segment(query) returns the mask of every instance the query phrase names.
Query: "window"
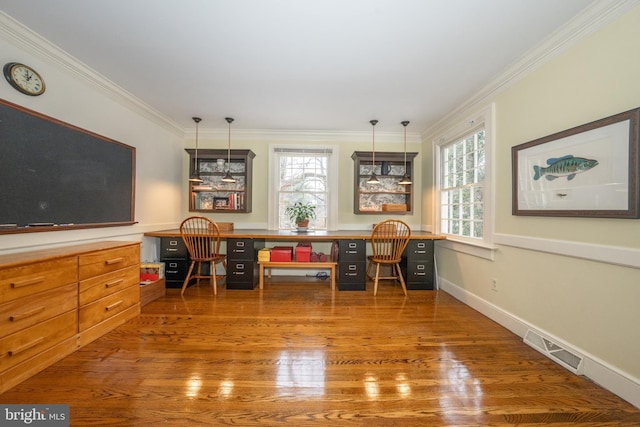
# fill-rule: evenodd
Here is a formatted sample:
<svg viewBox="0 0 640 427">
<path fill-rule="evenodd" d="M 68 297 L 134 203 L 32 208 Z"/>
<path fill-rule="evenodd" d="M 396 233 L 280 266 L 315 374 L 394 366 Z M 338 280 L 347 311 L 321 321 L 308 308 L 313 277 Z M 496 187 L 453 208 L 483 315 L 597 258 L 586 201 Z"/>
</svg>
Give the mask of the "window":
<svg viewBox="0 0 640 427">
<path fill-rule="evenodd" d="M 297 148 L 272 146 L 270 152 L 271 163 L 270 182 L 271 195 L 269 199 L 269 229 L 291 229 L 295 228 L 285 212 L 286 207 L 300 200 L 311 203 L 316 206 L 316 218 L 312 220 L 308 226 L 312 229 L 321 230 L 334 229 L 337 215 L 337 205 L 335 196 L 337 192 L 337 174 L 329 171 L 337 171 L 337 155 L 335 147 L 313 147 Z"/>
<path fill-rule="evenodd" d="M 492 164 L 491 160 L 493 125 L 493 104 L 469 121 L 452 129 L 434 142 L 438 186 L 436 219 L 438 233 L 446 235 L 448 240 L 484 247 L 492 247 L 493 235 L 493 225 Z"/>
<path fill-rule="evenodd" d="M 442 158 L 441 213 L 441 233 L 476 238 L 483 238 L 484 198 L 485 164 L 485 132 L 483 128 L 464 138 L 448 144 L 441 148 Z"/>
</svg>

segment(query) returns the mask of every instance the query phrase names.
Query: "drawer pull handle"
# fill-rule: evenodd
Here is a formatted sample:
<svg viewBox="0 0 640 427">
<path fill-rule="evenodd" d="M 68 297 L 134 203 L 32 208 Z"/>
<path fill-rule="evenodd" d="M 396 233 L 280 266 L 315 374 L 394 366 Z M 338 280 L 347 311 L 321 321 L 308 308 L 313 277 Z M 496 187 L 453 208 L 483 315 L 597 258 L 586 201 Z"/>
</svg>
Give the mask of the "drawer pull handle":
<svg viewBox="0 0 640 427">
<path fill-rule="evenodd" d="M 12 315 L 8 319 L 13 322 L 17 321 L 33 316 L 42 312 L 45 311 L 46 307 L 45 306 L 41 306 L 26 312 Z"/>
<path fill-rule="evenodd" d="M 14 356 L 35 346 L 43 342 L 44 341 L 44 337 L 40 337 L 36 339 L 35 340 L 25 344 L 12 350 L 8 350 L 7 354 L 10 356 Z"/>
<path fill-rule="evenodd" d="M 105 284 L 105 287 L 108 288 L 116 286 L 122 283 L 123 281 L 123 279 L 118 279 L 113 281 L 112 281 Z"/>
<path fill-rule="evenodd" d="M 123 300 L 120 300 L 110 305 L 105 307 L 106 311 L 109 311 L 114 309 L 121 305 L 123 302 Z"/>
<path fill-rule="evenodd" d="M 33 285 L 43 282 L 46 278 L 43 276 L 33 278 L 17 282 L 12 282 L 11 284 L 11 288 L 16 288 Z"/>
<path fill-rule="evenodd" d="M 121 258 L 118 258 L 107 260 L 105 262 L 106 265 L 111 265 L 116 264 L 122 262 L 124 258 L 120 257 Z"/>
</svg>

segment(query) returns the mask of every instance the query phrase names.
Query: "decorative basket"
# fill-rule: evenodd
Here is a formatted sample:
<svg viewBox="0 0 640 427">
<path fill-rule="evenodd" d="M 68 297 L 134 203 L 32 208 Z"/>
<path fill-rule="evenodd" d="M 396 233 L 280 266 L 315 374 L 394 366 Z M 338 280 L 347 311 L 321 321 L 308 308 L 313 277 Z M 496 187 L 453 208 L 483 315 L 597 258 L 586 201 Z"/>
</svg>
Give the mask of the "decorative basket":
<svg viewBox="0 0 640 427">
<path fill-rule="evenodd" d="M 382 204 L 382 211 L 394 212 L 403 211 L 407 211 L 407 205 L 405 204 Z"/>
</svg>

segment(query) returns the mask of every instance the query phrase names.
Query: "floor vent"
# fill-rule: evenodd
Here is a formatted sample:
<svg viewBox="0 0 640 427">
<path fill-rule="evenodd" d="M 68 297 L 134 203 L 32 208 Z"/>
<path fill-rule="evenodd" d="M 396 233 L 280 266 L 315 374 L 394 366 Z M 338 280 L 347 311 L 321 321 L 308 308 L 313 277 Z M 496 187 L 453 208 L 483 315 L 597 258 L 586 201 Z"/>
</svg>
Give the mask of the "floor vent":
<svg viewBox="0 0 640 427">
<path fill-rule="evenodd" d="M 568 349 L 546 337 L 530 329 L 525 333 L 524 342 L 531 346 L 553 360 L 557 362 L 575 374 L 582 375 L 583 357 L 575 352 Z"/>
</svg>

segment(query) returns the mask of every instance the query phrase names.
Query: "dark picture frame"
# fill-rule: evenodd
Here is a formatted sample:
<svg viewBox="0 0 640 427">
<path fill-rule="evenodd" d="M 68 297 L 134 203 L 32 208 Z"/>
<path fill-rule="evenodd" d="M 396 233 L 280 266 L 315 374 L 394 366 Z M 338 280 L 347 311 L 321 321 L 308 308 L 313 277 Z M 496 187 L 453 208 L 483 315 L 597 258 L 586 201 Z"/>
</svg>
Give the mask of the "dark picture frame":
<svg viewBox="0 0 640 427">
<path fill-rule="evenodd" d="M 639 145 L 640 107 L 512 147 L 512 215 L 639 219 Z"/>
</svg>

